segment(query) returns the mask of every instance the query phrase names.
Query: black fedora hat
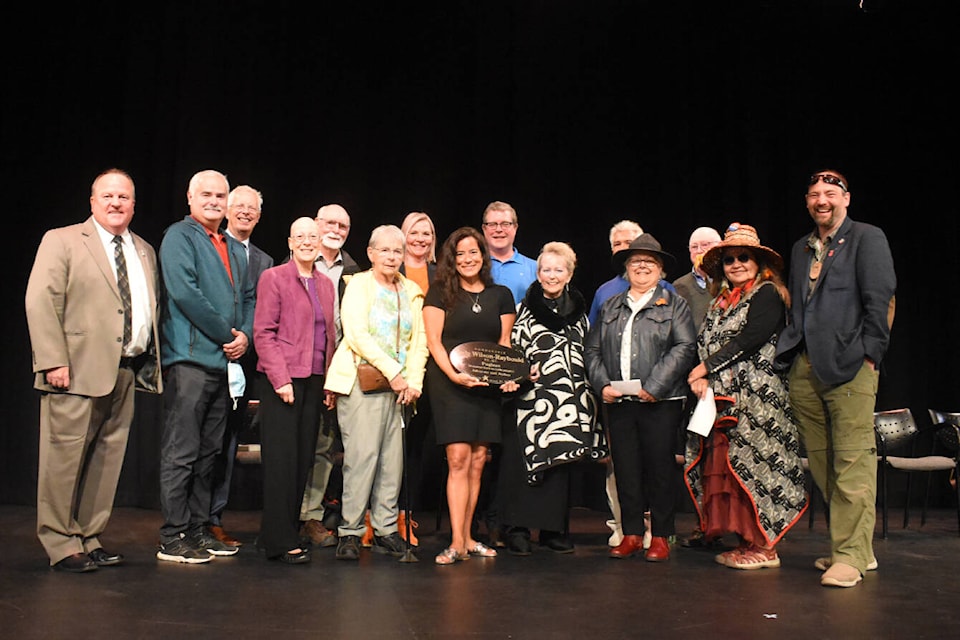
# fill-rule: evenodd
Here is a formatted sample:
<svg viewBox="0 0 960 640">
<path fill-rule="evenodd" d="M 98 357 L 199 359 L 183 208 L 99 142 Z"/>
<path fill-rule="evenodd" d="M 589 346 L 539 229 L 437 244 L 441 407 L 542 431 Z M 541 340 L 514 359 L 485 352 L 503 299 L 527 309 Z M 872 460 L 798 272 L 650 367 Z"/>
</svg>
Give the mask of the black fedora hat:
<svg viewBox="0 0 960 640">
<path fill-rule="evenodd" d="M 614 254 L 612 261 L 617 268 L 623 269 L 628 258 L 635 253 L 642 252 L 653 254 L 659 257 L 664 267 L 673 266 L 675 259 L 672 255 L 662 250 L 661 245 L 651 233 L 643 233 L 633 240 L 627 249 L 621 250 Z"/>
</svg>

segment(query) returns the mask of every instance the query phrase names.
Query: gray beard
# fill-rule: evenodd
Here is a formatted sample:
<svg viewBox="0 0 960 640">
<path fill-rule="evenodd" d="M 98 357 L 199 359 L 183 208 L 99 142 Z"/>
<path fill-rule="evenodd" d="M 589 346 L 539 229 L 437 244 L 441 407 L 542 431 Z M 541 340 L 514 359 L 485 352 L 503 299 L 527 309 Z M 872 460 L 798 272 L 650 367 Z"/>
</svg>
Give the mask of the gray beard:
<svg viewBox="0 0 960 640">
<path fill-rule="evenodd" d="M 321 241 L 321 244 L 325 247 L 332 250 L 339 250 L 343 246 L 344 242 L 338 239 L 335 239 L 324 236 Z"/>
</svg>

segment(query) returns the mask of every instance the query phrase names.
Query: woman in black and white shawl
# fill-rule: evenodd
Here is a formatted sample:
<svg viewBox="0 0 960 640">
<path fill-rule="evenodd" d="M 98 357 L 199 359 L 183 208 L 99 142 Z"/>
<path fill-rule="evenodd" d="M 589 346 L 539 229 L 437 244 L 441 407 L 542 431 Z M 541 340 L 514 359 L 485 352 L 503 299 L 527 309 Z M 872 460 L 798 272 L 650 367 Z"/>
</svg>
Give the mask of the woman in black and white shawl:
<svg viewBox="0 0 960 640">
<path fill-rule="evenodd" d="M 516 555 L 527 555 L 531 552 L 530 529 L 539 529 L 539 544 L 557 553 L 569 553 L 574 549 L 567 532 L 569 481 L 569 462 L 604 454 L 601 450 L 602 433 L 596 422 L 597 409 L 596 400 L 586 376 L 583 355 L 584 340 L 588 329 L 585 301 L 579 292 L 569 287 L 576 262 L 575 252 L 564 242 L 551 242 L 544 246 L 538 258 L 537 280 L 529 288 L 520 306 L 512 332 L 512 344 L 532 363 L 533 382 L 518 393 L 516 429 L 508 429 L 503 438 L 499 490 L 502 521 L 507 528 L 508 550 Z"/>
</svg>

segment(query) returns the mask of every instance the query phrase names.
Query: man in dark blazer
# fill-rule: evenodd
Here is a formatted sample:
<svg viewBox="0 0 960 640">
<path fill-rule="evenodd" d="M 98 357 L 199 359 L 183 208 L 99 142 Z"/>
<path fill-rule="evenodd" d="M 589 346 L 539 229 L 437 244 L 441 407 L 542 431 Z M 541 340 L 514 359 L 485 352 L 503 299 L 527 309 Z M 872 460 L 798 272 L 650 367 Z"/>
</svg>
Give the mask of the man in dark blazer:
<svg viewBox="0 0 960 640">
<path fill-rule="evenodd" d="M 850 588 L 860 582 L 865 571 L 876 568 L 872 545 L 875 517 L 877 465 L 873 420 L 878 382 L 878 367 L 887 349 L 893 316 L 896 279 L 891 252 L 885 235 L 879 228 L 852 220 L 846 215 L 850 201 L 849 182 L 837 171 L 827 170 L 811 175 L 805 200 L 816 229 L 795 244 L 791 253 L 789 288 L 792 301 L 788 324 L 778 339 L 778 362 L 789 366 L 790 399 L 798 418 L 813 477 L 830 506 L 831 557 L 817 559 L 816 566 L 822 570 L 821 585 Z"/>
<path fill-rule="evenodd" d="M 244 373 L 246 384 L 246 390 L 229 412 L 221 450 L 214 461 L 212 497 L 210 512 L 210 534 L 227 545 L 240 546 L 241 542 L 223 530 L 222 515 L 228 503 L 232 474 L 237 452 L 239 432 L 243 425 L 249 399 L 254 398 L 254 380 L 257 358 L 253 344 L 239 361 Z M 274 260 L 249 240 L 260 219 L 263 201 L 262 193 L 247 185 L 241 185 L 233 189 L 228 196 L 225 233 L 242 244 L 247 254 L 248 264 L 248 278 L 255 292 L 261 274 L 274 265 Z"/>
<path fill-rule="evenodd" d="M 28 282 L 25 302 L 37 389 L 41 391 L 37 524 L 38 536 L 55 571 L 85 572 L 123 563 L 123 555 L 104 550 L 99 538 L 109 521 L 133 415 L 137 372 L 148 374 L 151 390 L 160 390 L 157 308 L 158 273 L 155 249 L 127 229 L 134 214 L 135 194 L 133 180 L 120 169 L 110 169 L 95 178 L 90 196 L 91 217 L 83 223 L 48 231 L 41 241 Z"/>
</svg>

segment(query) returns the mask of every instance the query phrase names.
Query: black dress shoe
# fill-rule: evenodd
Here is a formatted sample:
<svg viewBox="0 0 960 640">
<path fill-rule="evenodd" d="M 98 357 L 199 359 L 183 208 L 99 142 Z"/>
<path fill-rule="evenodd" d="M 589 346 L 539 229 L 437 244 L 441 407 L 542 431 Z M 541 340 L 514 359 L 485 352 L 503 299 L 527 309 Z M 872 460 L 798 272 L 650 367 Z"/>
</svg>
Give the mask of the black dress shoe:
<svg viewBox="0 0 960 640">
<path fill-rule="evenodd" d="M 52 565 L 52 569 L 56 571 L 76 573 L 80 573 L 89 572 L 97 570 L 97 565 L 88 555 L 81 553 L 75 553 L 67 557 Z"/>
<path fill-rule="evenodd" d="M 530 540 L 530 535 L 528 530 L 509 531 L 507 538 L 507 549 L 510 554 L 518 556 L 529 556 L 532 552 L 532 548 Z"/>
<path fill-rule="evenodd" d="M 122 554 L 109 552 L 102 548 L 98 548 L 88 553 L 88 557 L 99 567 L 120 565 L 124 562 L 124 558 Z"/>
<path fill-rule="evenodd" d="M 309 551 L 305 548 L 300 548 L 298 552 L 295 553 L 287 552 L 280 555 L 272 557 L 271 559 L 279 561 L 286 564 L 303 564 L 311 562 L 311 557 Z"/>
<path fill-rule="evenodd" d="M 539 541 L 540 545 L 556 553 L 563 554 L 572 553 L 574 550 L 574 545 L 571 541 L 568 536 L 558 532 L 547 532 L 541 531 Z"/>
</svg>

